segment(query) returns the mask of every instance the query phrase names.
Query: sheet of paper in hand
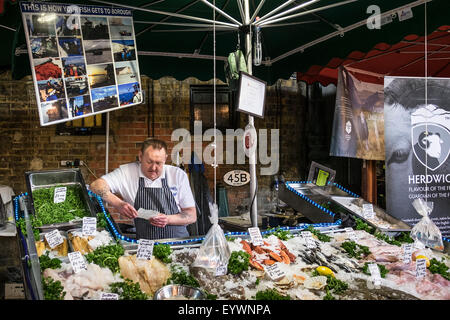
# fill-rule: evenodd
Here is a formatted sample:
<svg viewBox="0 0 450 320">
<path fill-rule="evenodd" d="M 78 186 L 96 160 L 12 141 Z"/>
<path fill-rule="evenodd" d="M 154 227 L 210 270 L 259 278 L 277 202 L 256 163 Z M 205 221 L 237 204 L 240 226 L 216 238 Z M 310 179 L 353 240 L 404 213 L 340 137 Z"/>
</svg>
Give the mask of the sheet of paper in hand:
<svg viewBox="0 0 450 320">
<path fill-rule="evenodd" d="M 138 212 L 138 216 L 136 217 L 148 220 L 149 219 L 159 215 L 159 212 L 158 212 L 154 210 L 149 210 L 141 208 L 139 208 L 137 212 Z"/>
</svg>

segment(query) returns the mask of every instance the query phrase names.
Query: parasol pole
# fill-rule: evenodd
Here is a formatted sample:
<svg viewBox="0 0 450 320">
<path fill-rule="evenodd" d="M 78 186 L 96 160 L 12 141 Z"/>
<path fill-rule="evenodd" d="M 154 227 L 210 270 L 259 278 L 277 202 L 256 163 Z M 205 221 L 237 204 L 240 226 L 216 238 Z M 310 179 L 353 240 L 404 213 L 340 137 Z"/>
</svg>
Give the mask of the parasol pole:
<svg viewBox="0 0 450 320">
<path fill-rule="evenodd" d="M 250 216 L 252 224 L 252 227 L 258 227 L 257 201 L 256 190 L 257 181 L 256 172 L 256 148 L 254 153 L 252 151 L 249 155 L 250 182 L 250 200 L 252 205 L 250 209 Z M 246 51 L 245 55 L 247 59 L 247 69 L 249 74 L 252 75 L 252 46 L 251 35 L 249 31 L 246 35 Z M 250 13 L 249 4 L 249 0 L 244 0 L 244 14 L 245 18 L 244 25 L 251 27 Z M 249 125 L 254 126 L 254 117 L 249 114 L 248 119 Z"/>
</svg>

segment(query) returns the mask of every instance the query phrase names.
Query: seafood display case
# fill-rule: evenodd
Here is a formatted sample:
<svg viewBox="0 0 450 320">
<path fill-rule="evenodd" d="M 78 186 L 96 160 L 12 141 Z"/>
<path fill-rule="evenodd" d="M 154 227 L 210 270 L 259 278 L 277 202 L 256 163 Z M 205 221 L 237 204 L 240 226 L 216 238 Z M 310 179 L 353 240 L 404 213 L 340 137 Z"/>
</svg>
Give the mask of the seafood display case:
<svg viewBox="0 0 450 320">
<path fill-rule="evenodd" d="M 400 232 L 407 232 L 411 231 L 411 227 L 404 222 L 391 216 L 383 209 L 373 205 L 373 210 L 374 214 L 373 218 L 366 218 L 363 212 L 363 208 L 365 204 L 371 204 L 356 194 L 346 189 L 335 183 L 324 186 L 318 186 L 312 183 L 296 181 L 289 181 L 281 185 L 279 195 L 280 199 L 309 219 L 314 223 L 332 222 L 343 216 L 350 215 L 360 219 L 381 232 L 389 236 L 394 236 Z"/>
</svg>

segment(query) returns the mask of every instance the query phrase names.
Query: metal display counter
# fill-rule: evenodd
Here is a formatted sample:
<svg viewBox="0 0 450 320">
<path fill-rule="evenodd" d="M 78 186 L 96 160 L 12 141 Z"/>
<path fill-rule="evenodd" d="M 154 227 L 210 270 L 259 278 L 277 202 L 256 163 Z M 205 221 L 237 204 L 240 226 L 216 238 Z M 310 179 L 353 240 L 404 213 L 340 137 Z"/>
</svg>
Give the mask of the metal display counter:
<svg viewBox="0 0 450 320">
<path fill-rule="evenodd" d="M 411 231 L 411 227 L 404 222 L 391 216 L 382 209 L 373 205 L 374 218 L 367 218 L 363 213 L 363 205 L 370 204 L 354 193 L 346 189 L 335 183 L 327 186 L 321 187 L 309 182 L 293 181 L 288 181 L 280 187 L 279 198 L 293 208 L 315 223 L 324 222 L 332 222 L 345 216 L 351 215 L 352 217 L 360 219 L 381 232 L 393 237 L 400 232 L 407 232 Z"/>
</svg>

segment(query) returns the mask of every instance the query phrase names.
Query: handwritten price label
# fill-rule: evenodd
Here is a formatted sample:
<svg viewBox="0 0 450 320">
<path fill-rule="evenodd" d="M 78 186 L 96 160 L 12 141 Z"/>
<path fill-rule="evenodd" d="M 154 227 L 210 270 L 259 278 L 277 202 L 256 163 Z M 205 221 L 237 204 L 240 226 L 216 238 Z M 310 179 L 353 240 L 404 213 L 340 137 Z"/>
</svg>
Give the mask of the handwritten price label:
<svg viewBox="0 0 450 320">
<path fill-rule="evenodd" d="M 373 219 L 375 215 L 374 211 L 373 210 L 373 205 L 371 204 L 363 204 L 363 215 L 365 219 Z"/>
<path fill-rule="evenodd" d="M 218 276 L 222 276 L 227 274 L 227 265 L 220 265 L 216 268 L 215 275 Z"/>
<path fill-rule="evenodd" d="M 84 217 L 83 219 L 82 232 L 84 236 L 93 236 L 96 234 L 97 226 L 97 218 L 95 217 Z"/>
<path fill-rule="evenodd" d="M 355 241 L 355 243 L 358 239 L 358 238 L 355 232 L 352 228 L 346 228 L 344 229 L 348 236 L 348 237 L 351 241 Z"/>
<path fill-rule="evenodd" d="M 375 286 L 377 286 L 381 285 L 381 277 L 378 265 L 371 263 L 373 264 L 368 264 L 368 268 L 371 275 L 371 278 Z"/>
<path fill-rule="evenodd" d="M 108 293 L 102 292 L 100 296 L 100 300 L 119 300 L 119 295 L 114 293 Z"/>
<path fill-rule="evenodd" d="M 72 252 L 68 253 L 68 256 L 73 269 L 74 273 L 77 273 L 83 270 L 87 270 L 86 262 L 85 261 L 82 255 L 79 251 L 74 251 L 76 252 Z"/>
<path fill-rule="evenodd" d="M 279 268 L 278 264 L 274 264 L 272 265 L 266 266 L 264 267 L 266 272 L 267 272 L 272 281 L 275 281 L 285 276 L 285 273 Z"/>
<path fill-rule="evenodd" d="M 252 244 L 256 246 L 262 245 L 263 243 L 263 239 L 259 228 L 257 227 L 251 227 L 253 228 L 248 228 L 249 236 L 250 234 Z"/>
<path fill-rule="evenodd" d="M 52 249 L 61 244 L 65 241 L 57 229 L 54 230 L 45 234 L 45 238 L 48 244 Z"/>
<path fill-rule="evenodd" d="M 60 203 L 65 201 L 66 197 L 67 188 L 65 187 L 56 187 L 54 191 L 54 203 Z"/>
<path fill-rule="evenodd" d="M 300 234 L 302 234 L 302 236 L 305 240 L 307 248 L 313 249 L 316 248 L 316 243 L 312 236 L 312 233 L 309 231 L 304 231 Z"/>
<path fill-rule="evenodd" d="M 412 260 L 412 255 L 414 247 L 414 245 L 412 244 L 404 244 L 402 245 L 403 259 L 403 263 L 407 264 L 411 262 Z"/>
<path fill-rule="evenodd" d="M 137 259 L 144 260 L 150 260 L 152 257 L 154 245 L 154 241 L 153 240 L 145 239 L 139 239 L 139 241 L 137 253 Z"/>
<path fill-rule="evenodd" d="M 425 277 L 426 275 L 426 259 L 416 259 L 416 277 L 417 279 L 421 279 Z"/>
</svg>

